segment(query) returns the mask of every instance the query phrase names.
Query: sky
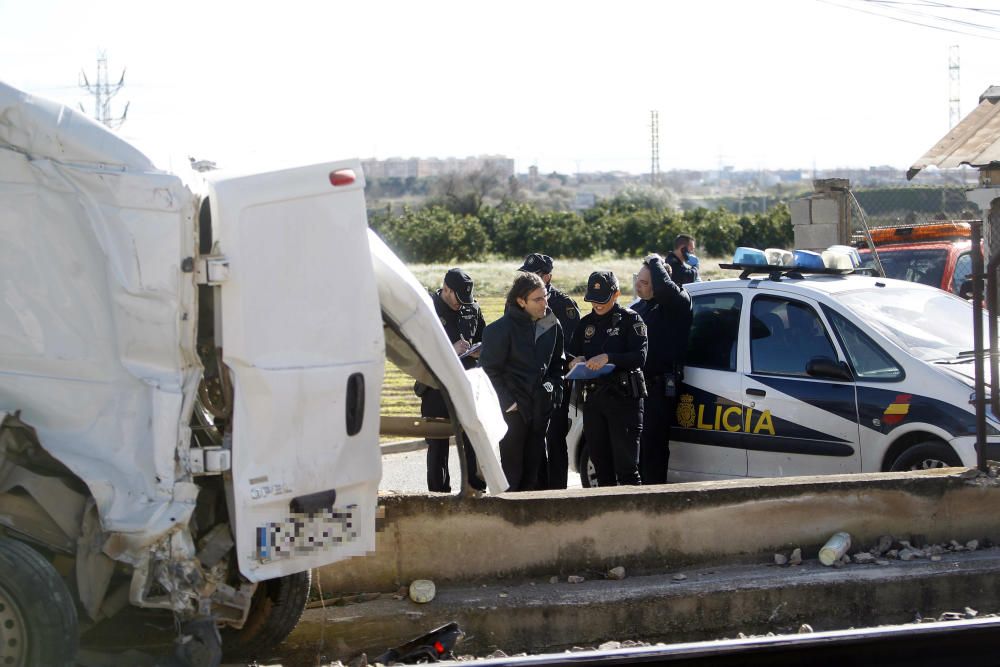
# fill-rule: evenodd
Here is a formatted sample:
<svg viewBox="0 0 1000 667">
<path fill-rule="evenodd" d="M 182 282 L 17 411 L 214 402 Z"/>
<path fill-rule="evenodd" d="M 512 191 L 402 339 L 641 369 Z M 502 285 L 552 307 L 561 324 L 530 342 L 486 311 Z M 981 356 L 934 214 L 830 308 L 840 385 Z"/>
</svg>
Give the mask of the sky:
<svg viewBox="0 0 1000 667">
<path fill-rule="evenodd" d="M 989 9 L 978 12 L 927 6 L 936 0 L 700 0 L 693 2 L 646 0 L 383 1 L 267 2 L 216 0 L 104 0 L 95 3 L 66 0 L 0 0 L 0 80 L 20 89 L 92 111 L 94 99 L 77 86 L 81 70 L 93 81 L 98 52 L 106 52 L 112 81 L 126 68 L 125 85 L 111 104 L 114 111 L 131 104 L 120 133 L 165 169 L 178 170 L 193 156 L 245 172 L 348 158 L 439 157 L 502 154 L 514 158 L 519 173 L 536 164 L 544 174 L 620 170 L 647 174 L 650 167 L 650 110 L 659 111 L 660 169 L 716 169 L 723 164 L 742 169 L 908 167 L 949 130 L 949 47 L 959 45 L 962 115 L 973 109 L 985 88 L 1000 81 L 1000 0 L 948 0 L 948 4 Z"/>
</svg>

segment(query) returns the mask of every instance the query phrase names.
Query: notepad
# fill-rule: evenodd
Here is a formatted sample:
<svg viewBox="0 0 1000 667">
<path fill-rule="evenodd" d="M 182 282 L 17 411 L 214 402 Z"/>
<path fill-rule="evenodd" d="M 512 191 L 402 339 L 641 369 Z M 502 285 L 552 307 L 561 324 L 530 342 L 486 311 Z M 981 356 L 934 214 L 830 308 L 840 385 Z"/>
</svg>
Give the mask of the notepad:
<svg viewBox="0 0 1000 667">
<path fill-rule="evenodd" d="M 464 358 L 479 351 L 482 346 L 482 342 L 478 342 L 470 347 L 471 348 L 459 356 L 460 359 Z"/>
<path fill-rule="evenodd" d="M 588 368 L 585 362 L 578 363 L 567 375 L 565 379 L 572 380 L 590 380 L 605 376 L 613 372 L 615 368 L 614 364 L 607 363 L 600 369 L 595 371 Z"/>
</svg>

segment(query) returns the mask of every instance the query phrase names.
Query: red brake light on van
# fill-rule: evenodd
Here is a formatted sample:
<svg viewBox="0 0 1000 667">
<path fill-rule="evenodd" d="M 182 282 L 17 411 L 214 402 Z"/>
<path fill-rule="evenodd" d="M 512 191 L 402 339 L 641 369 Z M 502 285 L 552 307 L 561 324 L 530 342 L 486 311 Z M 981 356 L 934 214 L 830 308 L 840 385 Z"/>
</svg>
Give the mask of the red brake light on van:
<svg viewBox="0 0 1000 667">
<path fill-rule="evenodd" d="M 342 169 L 334 171 L 329 174 L 329 179 L 331 184 L 336 187 L 339 186 L 350 185 L 354 183 L 357 178 L 353 169 Z"/>
</svg>

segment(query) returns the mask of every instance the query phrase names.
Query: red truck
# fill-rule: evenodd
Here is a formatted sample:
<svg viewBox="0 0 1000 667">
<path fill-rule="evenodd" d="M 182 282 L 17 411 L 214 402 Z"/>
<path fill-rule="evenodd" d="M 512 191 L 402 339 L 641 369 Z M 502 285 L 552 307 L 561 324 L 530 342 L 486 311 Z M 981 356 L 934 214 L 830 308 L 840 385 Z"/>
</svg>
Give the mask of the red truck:
<svg viewBox="0 0 1000 667">
<path fill-rule="evenodd" d="M 971 277 L 972 270 L 971 251 L 971 229 L 968 222 L 956 221 L 948 221 L 923 224 L 875 228 L 871 230 L 872 241 L 877 249 L 886 277 L 916 282 L 937 287 L 958 295 L 964 282 Z M 857 243 L 863 266 L 874 267 L 874 260 L 866 242 L 862 240 Z"/>
</svg>

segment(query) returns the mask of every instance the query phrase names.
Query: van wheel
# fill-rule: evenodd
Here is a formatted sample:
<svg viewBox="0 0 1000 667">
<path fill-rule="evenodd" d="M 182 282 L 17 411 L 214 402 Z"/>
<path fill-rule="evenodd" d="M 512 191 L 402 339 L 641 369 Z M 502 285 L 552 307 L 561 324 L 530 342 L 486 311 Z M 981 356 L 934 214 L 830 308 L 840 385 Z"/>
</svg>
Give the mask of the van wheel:
<svg viewBox="0 0 1000 667">
<path fill-rule="evenodd" d="M 950 446 L 940 441 L 926 441 L 910 447 L 903 451 L 892 464 L 890 471 L 924 470 L 951 467 L 959 467 L 963 465 L 960 459 Z"/>
<path fill-rule="evenodd" d="M 22 667 L 41 665 L 57 667 L 71 667 L 75 664 L 78 644 L 78 619 L 74 601 L 64 581 L 52 565 L 42 554 L 25 544 L 13 539 L 0 537 L 0 665 Z"/>
<path fill-rule="evenodd" d="M 592 461 L 589 455 L 589 449 L 584 440 L 580 446 L 581 453 L 577 468 L 579 472 L 581 480 L 581 486 L 584 488 L 595 488 L 598 486 L 596 470 Z"/>
<path fill-rule="evenodd" d="M 223 629 L 223 650 L 227 658 L 242 658 L 271 657 L 264 655 L 285 640 L 296 626 L 304 612 L 311 585 L 311 571 L 306 571 L 258 583 L 246 622 L 241 629 Z"/>
</svg>

